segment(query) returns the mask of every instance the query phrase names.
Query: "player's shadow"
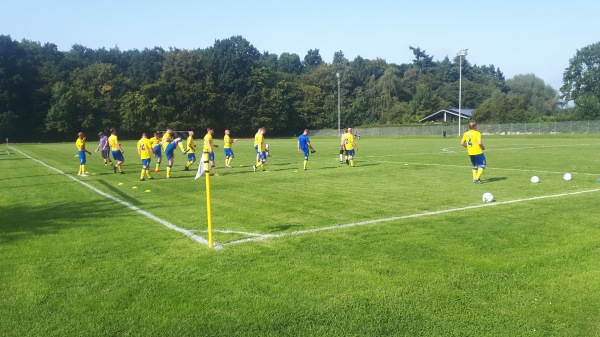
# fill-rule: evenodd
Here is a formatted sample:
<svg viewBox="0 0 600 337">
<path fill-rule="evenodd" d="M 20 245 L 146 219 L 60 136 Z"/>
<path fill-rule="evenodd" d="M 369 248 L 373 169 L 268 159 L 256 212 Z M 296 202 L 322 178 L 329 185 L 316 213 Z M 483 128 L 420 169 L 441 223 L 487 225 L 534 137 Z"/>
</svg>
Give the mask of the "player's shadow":
<svg viewBox="0 0 600 337">
<path fill-rule="evenodd" d="M 505 180 L 507 180 L 507 177 L 492 177 L 484 180 L 487 182 L 495 182 Z"/>
<path fill-rule="evenodd" d="M 292 229 L 300 229 L 303 227 L 300 225 L 279 225 L 277 226 L 273 226 L 269 227 L 269 232 L 272 233 L 277 233 L 285 231 Z"/>
<path fill-rule="evenodd" d="M 0 245 L 5 244 L 19 240 L 27 240 L 30 236 L 54 234 L 75 228 L 88 227 L 98 227 L 98 219 L 107 217 L 114 213 L 115 207 L 114 201 L 106 199 L 97 201 L 79 202 L 66 201 L 50 202 L 40 205 L 33 206 L 24 202 L 10 204 L 6 204 L 0 207 L 0 241 Z M 123 212 L 125 215 L 120 215 L 119 221 L 127 222 L 127 220 L 122 218 L 130 216 L 128 212 Z"/>
<path fill-rule="evenodd" d="M 98 179 L 97 181 L 111 191 L 118 195 L 123 199 L 134 205 L 139 205 L 140 203 L 139 201 L 118 189 L 114 187 L 102 179 Z"/>
</svg>

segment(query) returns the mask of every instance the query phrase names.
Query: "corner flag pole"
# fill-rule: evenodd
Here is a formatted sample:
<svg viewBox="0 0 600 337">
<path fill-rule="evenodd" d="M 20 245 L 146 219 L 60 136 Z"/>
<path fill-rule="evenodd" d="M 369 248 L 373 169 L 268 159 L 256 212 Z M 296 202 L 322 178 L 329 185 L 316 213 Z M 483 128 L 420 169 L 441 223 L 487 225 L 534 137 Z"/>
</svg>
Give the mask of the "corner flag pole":
<svg viewBox="0 0 600 337">
<path fill-rule="evenodd" d="M 203 153 L 201 162 L 198 169 L 195 179 L 198 179 L 205 172 L 206 190 L 206 195 L 208 227 L 208 242 L 209 248 L 213 248 L 212 222 L 211 200 L 210 189 L 210 171 L 209 166 L 208 153 Z"/>
</svg>

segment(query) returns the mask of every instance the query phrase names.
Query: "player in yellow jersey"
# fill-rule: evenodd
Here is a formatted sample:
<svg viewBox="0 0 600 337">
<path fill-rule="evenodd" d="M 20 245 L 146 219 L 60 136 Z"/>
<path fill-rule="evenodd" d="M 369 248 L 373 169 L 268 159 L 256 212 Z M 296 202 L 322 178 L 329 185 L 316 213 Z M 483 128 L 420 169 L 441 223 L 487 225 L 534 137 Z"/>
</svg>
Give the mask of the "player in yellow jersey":
<svg viewBox="0 0 600 337">
<path fill-rule="evenodd" d="M 185 154 L 186 152 L 188 156 L 188 160 L 185 167 L 185 171 L 189 171 L 189 167 L 196 161 L 195 149 L 194 138 L 193 140 L 194 133 L 193 131 L 189 131 L 187 141 L 186 149 L 184 153 Z"/>
<path fill-rule="evenodd" d="M 123 158 L 124 151 L 118 141 L 117 133 L 114 128 L 110 130 L 111 135 L 108 139 L 108 144 L 112 152 L 113 159 L 117 160 L 117 164 L 113 167 L 114 173 L 117 173 L 117 170 L 122 174 L 126 173 L 122 169 L 122 165 L 124 161 L 124 156 Z"/>
<path fill-rule="evenodd" d="M 255 135 L 254 147 L 256 151 L 257 156 L 256 163 L 253 167 L 254 172 L 256 173 L 257 167 L 261 167 L 263 172 L 266 171 L 265 165 L 267 156 L 266 155 L 266 147 L 264 137 L 265 132 L 266 134 L 266 129 L 262 126 Z"/>
<path fill-rule="evenodd" d="M 137 144 L 137 151 L 140 158 L 142 162 L 142 169 L 140 179 L 140 181 L 144 181 L 145 174 L 149 179 L 154 179 L 149 173 L 149 166 L 151 161 L 151 157 L 152 147 L 148 138 L 147 137 L 146 133 L 143 133 L 141 138 Z"/>
<path fill-rule="evenodd" d="M 154 172 L 160 172 L 160 166 L 162 158 L 161 148 L 162 142 L 162 136 L 160 132 L 154 132 L 154 137 L 150 138 L 150 144 L 152 151 L 152 152 L 157 160 L 156 166 Z"/>
<path fill-rule="evenodd" d="M 357 149 L 357 147 L 354 141 L 354 137 L 352 133 L 352 128 L 348 128 L 347 131 L 342 138 L 341 145 L 344 146 L 344 150 L 346 151 L 347 156 L 346 163 L 352 167 L 356 166 L 354 164 L 354 160 L 353 158 Z"/>
<path fill-rule="evenodd" d="M 236 139 L 231 139 L 230 134 L 230 130 L 225 130 L 224 143 L 224 153 L 226 158 L 225 161 L 225 167 L 230 168 L 231 168 L 231 161 L 234 157 L 234 153 L 232 149 L 232 144 L 236 142 L 238 140 Z"/>
<path fill-rule="evenodd" d="M 181 137 L 173 139 L 172 135 L 173 131 L 172 128 L 168 128 L 162 138 L 162 143 L 163 149 L 168 161 L 167 171 L 166 178 L 170 178 L 171 171 L 174 161 L 174 152 L 176 145 L 180 148 L 183 153 L 184 151 L 183 145 L 181 141 Z"/>
<path fill-rule="evenodd" d="M 206 160 L 206 156 L 208 156 L 209 165 L 209 169 L 207 172 L 208 175 L 212 169 L 213 175 L 217 175 L 214 159 L 214 148 L 218 148 L 218 145 L 214 144 L 213 135 L 214 131 L 211 127 L 207 128 L 207 133 L 204 138 L 204 142 L 203 151 L 204 161 Z"/>
<path fill-rule="evenodd" d="M 86 138 L 83 132 L 79 132 L 78 137 L 76 141 L 76 146 L 78 150 L 78 155 L 80 162 L 79 170 L 78 172 L 78 176 L 82 176 L 85 177 L 89 176 L 85 173 L 86 157 L 86 153 L 91 154 L 90 152 L 86 150 L 85 146 L 86 142 Z"/>
<path fill-rule="evenodd" d="M 477 124 L 474 122 L 469 122 L 469 130 L 465 132 L 461 140 L 461 146 L 466 147 L 472 163 L 473 167 L 472 169 L 473 181 L 475 183 L 481 184 L 481 176 L 486 166 L 486 161 L 485 156 L 483 152 L 485 148 L 482 142 L 481 135 L 477 130 Z"/>
</svg>

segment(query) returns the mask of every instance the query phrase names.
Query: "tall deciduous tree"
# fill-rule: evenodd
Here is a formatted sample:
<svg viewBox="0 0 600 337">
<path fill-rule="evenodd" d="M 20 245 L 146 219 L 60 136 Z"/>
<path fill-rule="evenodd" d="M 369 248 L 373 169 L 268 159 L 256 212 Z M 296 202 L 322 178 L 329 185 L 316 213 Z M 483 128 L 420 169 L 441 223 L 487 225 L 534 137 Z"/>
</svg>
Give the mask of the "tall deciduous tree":
<svg viewBox="0 0 600 337">
<path fill-rule="evenodd" d="M 577 51 L 574 57 L 570 60 L 568 68 L 566 68 L 563 74 L 563 85 L 560 90 L 565 101 L 573 101 L 576 108 L 575 110 L 580 118 L 599 118 L 598 113 L 600 109 L 600 42 L 596 42 Z"/>
</svg>

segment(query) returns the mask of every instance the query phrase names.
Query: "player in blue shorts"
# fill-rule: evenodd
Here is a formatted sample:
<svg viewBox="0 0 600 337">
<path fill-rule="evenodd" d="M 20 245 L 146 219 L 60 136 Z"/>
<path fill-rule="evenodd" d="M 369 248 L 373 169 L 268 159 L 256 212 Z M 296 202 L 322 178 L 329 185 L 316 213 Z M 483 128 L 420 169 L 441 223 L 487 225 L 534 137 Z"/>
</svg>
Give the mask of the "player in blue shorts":
<svg viewBox="0 0 600 337">
<path fill-rule="evenodd" d="M 160 166 L 162 158 L 161 148 L 162 144 L 162 134 L 159 132 L 155 132 L 154 137 L 150 138 L 150 142 L 151 150 L 157 160 L 156 166 L 154 172 L 160 172 Z"/>
<path fill-rule="evenodd" d="M 170 178 L 170 173 L 173 165 L 174 159 L 174 151 L 177 146 L 179 146 L 182 151 L 183 152 L 182 137 L 178 137 L 173 140 L 168 142 L 166 146 L 164 151 L 168 161 L 167 174 L 166 178 Z"/>
<path fill-rule="evenodd" d="M 308 135 L 309 131 L 308 129 L 305 129 L 302 135 L 301 134 L 298 138 L 297 146 L 298 144 L 298 153 L 301 153 L 301 150 L 304 154 L 303 170 L 307 170 L 308 159 L 309 157 L 309 152 L 310 152 L 314 153 L 315 151 L 312 146 L 309 139 Z"/>
</svg>

